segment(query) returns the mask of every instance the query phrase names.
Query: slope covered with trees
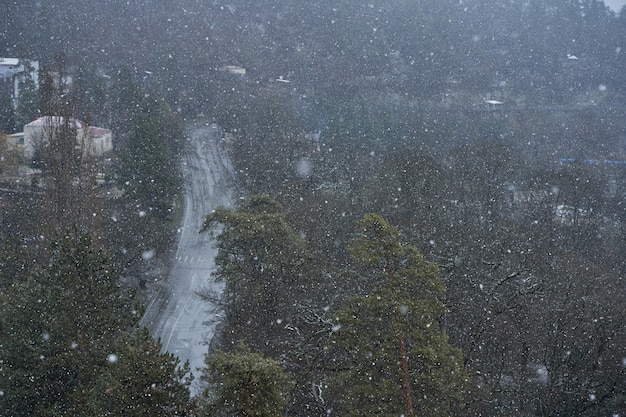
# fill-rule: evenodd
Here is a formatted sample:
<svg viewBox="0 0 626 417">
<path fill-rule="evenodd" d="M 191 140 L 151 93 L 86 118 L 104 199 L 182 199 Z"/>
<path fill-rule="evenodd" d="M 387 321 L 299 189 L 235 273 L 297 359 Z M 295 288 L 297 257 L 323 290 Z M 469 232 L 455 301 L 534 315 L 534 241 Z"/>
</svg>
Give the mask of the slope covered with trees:
<svg viewBox="0 0 626 417">
<path fill-rule="evenodd" d="M 178 132 L 164 132 L 180 116 L 212 115 L 227 131 L 242 194 L 249 196 L 234 210 L 218 210 L 207 217 L 205 226 L 218 236 L 217 275 L 227 283 L 225 295 L 203 294 L 222 303 L 225 318 L 217 352 L 208 363 L 210 385 L 198 409 L 206 415 L 236 412 L 265 415 L 315 415 L 410 414 L 410 410 L 447 415 L 608 415 L 625 413 L 624 248 L 624 73 L 626 21 L 595 0 L 506 1 L 353 1 L 281 2 L 118 1 L 74 4 L 28 0 L 3 4 L 0 16 L 0 44 L 8 55 L 50 61 L 61 50 L 76 69 L 76 115 L 115 129 L 118 138 L 119 186 L 127 192 L 103 218 L 102 233 L 114 246 L 117 263 L 133 273 L 145 249 L 167 250 L 167 241 L 154 231 L 171 230 L 170 214 L 180 180 L 153 169 L 175 167 Z M 84 351 L 51 344 L 60 336 L 37 317 L 59 317 L 58 323 L 74 323 L 56 306 L 35 304 L 49 292 L 61 303 L 87 304 L 79 286 L 61 294 L 58 283 L 39 271 L 55 258 L 22 255 L 25 250 L 42 244 L 38 227 L 10 223 L 0 231 L 4 243 L 16 236 L 20 247 L 2 252 L 1 284 L 6 287 L 0 335 L 7 357 L 2 372 L 18 384 L 2 391 L 8 408 L 23 400 L 31 412 L 44 395 L 40 413 L 54 413 L 85 398 L 94 415 L 108 408 L 122 414 L 125 404 L 145 404 L 151 412 L 174 416 L 188 411 L 182 399 L 186 385 L 171 356 L 158 354 L 158 345 L 141 333 L 106 337 L 90 362 L 75 360 Z M 385 257 L 365 256 L 366 230 L 375 223 L 388 232 L 394 274 L 385 273 Z M 33 113 L 28 107 L 1 113 L 4 130 Z M 249 382 L 234 396 L 220 387 L 235 387 L 248 377 L 270 381 L 264 392 Z M 40 197 L 30 196 L 1 212 L 14 217 Z M 107 350 L 119 352 L 115 368 L 102 358 Z M 231 75 L 224 65 L 244 66 L 246 76 Z M 22 390 L 32 375 L 42 391 Z M 142 368 L 156 385 L 146 389 Z M 16 329 L 34 326 L 23 338 Z"/>
<path fill-rule="evenodd" d="M 238 65 L 247 69 L 247 78 L 264 83 L 281 75 L 298 84 L 302 93 L 319 97 L 329 104 L 350 96 L 372 77 L 388 91 L 409 95 L 425 101 L 439 100 L 449 91 L 451 82 L 456 92 L 479 94 L 493 88 L 504 89 L 526 105 L 564 104 L 585 99 L 586 91 L 606 86 L 605 95 L 623 94 L 624 16 L 618 17 L 599 0 L 512 1 L 504 3 L 496 1 L 372 1 L 365 3 L 321 1 L 314 4 L 280 3 L 270 0 L 254 2 L 235 0 L 225 4 L 188 0 L 171 4 L 162 0 L 91 2 L 74 5 L 59 1 L 43 2 L 30 0 L 5 4 L 0 30 L 0 42 L 6 54 L 48 62 L 60 51 L 66 51 L 74 62 L 83 62 L 101 69 L 110 75 L 118 64 L 125 64 L 148 82 L 174 107 L 194 115 L 220 102 L 219 96 L 226 92 L 229 77 L 218 71 L 223 65 Z"/>
<path fill-rule="evenodd" d="M 104 412 L 114 415 L 148 415 L 150 409 L 159 410 L 157 415 L 183 415 L 188 406 L 189 397 L 188 384 L 184 378 L 185 371 L 177 371 L 178 360 L 169 354 L 160 353 L 160 346 L 145 333 L 129 330 L 137 325 L 140 315 L 134 299 L 119 283 L 119 278 L 109 257 L 84 234 L 67 233 L 54 242 L 50 257 L 44 265 L 36 265 L 32 272 L 23 274 L 9 287 L 3 287 L 0 312 L 1 377 L 0 413 L 4 416 L 99 415 Z"/>
<path fill-rule="evenodd" d="M 0 380 L 0 416 L 102 415 L 187 415 L 191 412 L 189 367 L 170 354 L 161 352 L 161 344 L 139 327 L 144 297 L 135 291 L 128 275 L 141 261 L 146 248 L 168 250 L 170 234 L 166 231 L 172 222 L 172 212 L 180 179 L 175 165 L 180 131 L 175 117 L 166 117 L 166 108 L 142 100 L 142 107 L 133 108 L 135 117 L 130 125 L 144 117 L 144 123 L 135 125 L 134 135 L 144 138 L 144 144 L 160 147 L 157 161 L 150 161 L 154 173 L 160 165 L 168 169 L 156 178 L 144 169 L 134 173 L 132 180 L 161 191 L 153 199 L 151 193 L 128 193 L 114 200 L 110 200 L 111 185 L 96 185 L 96 172 L 107 160 L 94 158 L 76 145 L 76 117 L 81 111 L 80 82 L 68 87 L 64 82 L 70 74 L 63 73 L 58 84 L 49 79 L 40 90 L 39 113 L 63 121 L 57 126 L 45 126 L 46 138 L 35 158 L 42 174 L 29 186 L 12 185 L 2 202 L 2 249 L 0 259 Z M 136 168 L 142 151 L 120 142 L 118 146 L 127 163 Z M 152 138 L 145 122 L 148 118 L 169 123 Z M 59 59 L 57 68 L 65 70 L 64 61 Z M 136 217 L 147 218 L 145 222 L 137 222 Z"/>
</svg>

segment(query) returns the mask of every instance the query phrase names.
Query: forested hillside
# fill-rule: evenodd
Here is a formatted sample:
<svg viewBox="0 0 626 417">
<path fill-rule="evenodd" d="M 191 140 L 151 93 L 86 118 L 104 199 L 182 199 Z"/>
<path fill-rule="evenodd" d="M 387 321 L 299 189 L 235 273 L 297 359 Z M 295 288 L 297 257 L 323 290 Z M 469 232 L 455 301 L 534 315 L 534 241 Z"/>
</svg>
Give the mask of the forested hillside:
<svg viewBox="0 0 626 417">
<path fill-rule="evenodd" d="M 0 415 L 158 415 L 335 416 L 442 415 L 604 416 L 626 414 L 626 294 L 624 290 L 626 225 L 626 14 L 618 16 L 598 0 L 328 1 L 120 1 L 71 3 L 27 0 L 0 5 L 0 54 L 35 59 L 48 68 L 67 68 L 73 78 L 72 106 L 55 108 L 113 129 L 117 146 L 109 167 L 122 199 L 100 199 L 94 191 L 88 202 L 35 185 L 12 192 L 10 204 L 0 206 L 2 229 L 0 340 Z M 175 160 L 183 150 L 181 122 L 209 116 L 225 129 L 224 145 L 233 161 L 240 205 L 206 214 L 203 231 L 217 238 L 216 276 L 225 282 L 224 294 L 199 294 L 220 306 L 221 332 L 211 345 L 203 375 L 207 390 L 189 402 L 184 368 L 137 327 L 141 288 L 128 280 L 153 266 L 152 249 L 165 259 L 179 214 L 181 182 Z M 31 222 L 19 215 L 37 205 L 45 216 Z M 3 111 L 3 127 L 21 118 Z M 65 158 L 40 159 L 54 168 Z M 46 111 L 41 93 L 35 114 Z M 42 173 L 59 185 L 54 169 Z M 52 91 L 60 104 L 65 103 L 63 91 Z"/>
<path fill-rule="evenodd" d="M 440 101 L 453 82 L 455 92 L 482 93 L 504 81 L 513 98 L 528 105 L 570 103 L 590 88 L 605 85 L 608 96 L 623 91 L 625 16 L 617 17 L 599 0 L 511 1 L 403 1 L 337 2 L 321 1 L 303 4 L 265 0 L 254 3 L 238 0 L 225 3 L 188 0 L 171 3 L 156 0 L 136 1 L 82 2 L 79 6 L 64 2 L 28 0 L 4 4 L 0 25 L 0 44 L 6 56 L 28 57 L 49 63 L 60 50 L 66 52 L 75 63 L 83 62 L 111 73 L 118 64 L 125 64 L 142 76 L 147 69 L 156 77 L 165 95 L 185 109 L 216 103 L 221 94 L 217 70 L 224 65 L 238 65 L 246 68 L 251 79 L 264 82 L 281 75 L 297 82 L 301 93 L 318 92 L 314 97 L 330 102 L 360 88 L 362 77 L 382 76 L 386 83 L 385 90 L 429 101 Z"/>
</svg>

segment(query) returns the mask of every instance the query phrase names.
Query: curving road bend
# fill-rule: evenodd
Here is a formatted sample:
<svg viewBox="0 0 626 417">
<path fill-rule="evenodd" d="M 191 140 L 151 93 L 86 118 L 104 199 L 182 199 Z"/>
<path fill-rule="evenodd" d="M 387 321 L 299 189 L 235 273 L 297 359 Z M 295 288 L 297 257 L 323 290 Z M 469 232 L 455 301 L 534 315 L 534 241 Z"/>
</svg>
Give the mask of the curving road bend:
<svg viewBox="0 0 626 417">
<path fill-rule="evenodd" d="M 215 308 L 197 296 L 196 291 L 207 287 L 220 295 L 224 284 L 215 281 L 211 274 L 214 268 L 214 259 L 217 251 L 212 238 L 206 233 L 199 233 L 204 217 L 218 206 L 232 207 L 231 165 L 221 148 L 222 129 L 215 124 L 204 124 L 198 123 L 190 127 L 187 150 L 183 159 L 183 172 L 185 176 L 185 209 L 182 221 L 178 246 L 172 268 L 166 281 L 158 285 L 146 308 L 141 324 L 147 327 L 155 338 L 160 338 L 163 345 L 163 349 L 179 357 L 182 363 L 188 360 L 195 377 L 201 373 L 196 369 L 204 367 L 204 357 L 207 352 L 217 324 Z M 192 395 L 198 394 L 201 389 L 200 382 L 196 378 L 191 388 Z"/>
</svg>

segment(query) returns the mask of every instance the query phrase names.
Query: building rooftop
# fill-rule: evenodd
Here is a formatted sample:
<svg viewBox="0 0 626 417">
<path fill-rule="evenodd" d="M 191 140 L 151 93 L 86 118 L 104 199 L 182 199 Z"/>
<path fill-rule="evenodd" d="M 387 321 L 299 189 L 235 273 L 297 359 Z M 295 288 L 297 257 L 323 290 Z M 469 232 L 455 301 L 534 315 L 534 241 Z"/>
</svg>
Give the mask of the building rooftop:
<svg viewBox="0 0 626 417">
<path fill-rule="evenodd" d="M 17 58 L 6 58 L 0 57 L 0 65 L 15 66 L 19 65 L 19 59 Z"/>
<path fill-rule="evenodd" d="M 65 122 L 65 118 L 62 116 L 45 116 L 38 118 L 29 123 L 24 126 L 26 127 L 57 127 L 63 125 Z M 76 129 L 81 129 L 87 125 L 79 120 L 72 119 L 71 122 Z"/>
<path fill-rule="evenodd" d="M 16 72 L 19 66 L 19 58 L 0 58 L 0 78 L 5 78 L 13 76 Z"/>
</svg>

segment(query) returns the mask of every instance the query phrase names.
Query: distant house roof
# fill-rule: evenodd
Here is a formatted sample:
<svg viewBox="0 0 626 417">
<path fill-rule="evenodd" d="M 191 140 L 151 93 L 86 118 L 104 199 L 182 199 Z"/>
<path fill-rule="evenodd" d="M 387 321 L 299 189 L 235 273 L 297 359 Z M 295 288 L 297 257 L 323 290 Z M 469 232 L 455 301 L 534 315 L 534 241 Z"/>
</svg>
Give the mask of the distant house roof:
<svg viewBox="0 0 626 417">
<path fill-rule="evenodd" d="M 246 75 L 246 69 L 242 67 L 234 65 L 223 65 L 219 70 L 223 72 L 227 72 L 231 74 L 240 75 Z"/>
<path fill-rule="evenodd" d="M 45 116 L 38 118 L 29 123 L 24 126 L 26 127 L 56 127 L 61 126 L 65 124 L 65 118 L 62 116 Z M 75 129 L 81 129 L 87 125 L 83 122 L 75 119 L 71 119 L 70 122 Z"/>
<path fill-rule="evenodd" d="M 47 128 L 63 126 L 65 122 L 64 116 L 43 116 L 32 121 L 24 126 L 25 129 L 29 127 L 32 128 Z M 87 127 L 89 136 L 93 138 L 96 138 L 111 134 L 111 130 L 103 128 L 87 125 L 86 123 L 76 119 L 71 119 L 72 128 L 78 129 L 83 129 Z"/>
<path fill-rule="evenodd" d="M 108 129 L 101 128 L 97 127 L 90 126 L 89 128 L 89 132 L 90 136 L 95 137 L 97 137 L 105 135 L 110 133 L 112 132 Z"/>
<path fill-rule="evenodd" d="M 306 141 L 310 141 L 319 142 L 320 140 L 321 134 L 320 132 L 316 132 L 314 133 L 305 133 L 304 137 Z"/>
<path fill-rule="evenodd" d="M 4 78 L 11 77 L 16 73 L 19 65 L 19 59 L 15 58 L 0 58 L 0 78 Z"/>
<path fill-rule="evenodd" d="M 0 65 L 15 66 L 19 65 L 19 59 L 17 58 L 0 58 Z"/>
</svg>

